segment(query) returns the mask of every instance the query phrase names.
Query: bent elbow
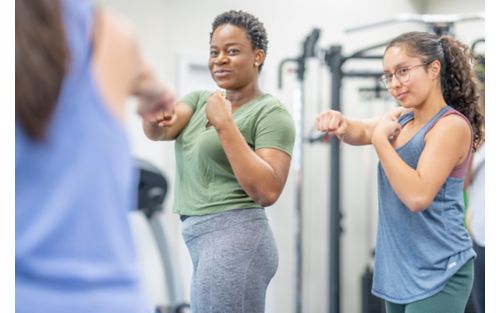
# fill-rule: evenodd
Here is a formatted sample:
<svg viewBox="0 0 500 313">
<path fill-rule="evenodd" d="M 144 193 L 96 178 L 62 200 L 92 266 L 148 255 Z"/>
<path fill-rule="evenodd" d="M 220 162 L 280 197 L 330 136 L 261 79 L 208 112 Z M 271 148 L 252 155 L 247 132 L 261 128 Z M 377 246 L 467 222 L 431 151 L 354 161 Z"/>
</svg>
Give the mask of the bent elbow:
<svg viewBox="0 0 500 313">
<path fill-rule="evenodd" d="M 270 190 L 264 192 L 259 196 L 255 199 L 254 198 L 255 202 L 263 207 L 268 207 L 274 204 L 278 199 L 280 195 L 280 192 L 272 191 L 274 190 Z"/>
<path fill-rule="evenodd" d="M 423 211 L 428 208 L 432 201 L 423 196 L 414 196 L 414 197 L 405 203 L 408 208 L 411 212 L 416 213 Z"/>
</svg>

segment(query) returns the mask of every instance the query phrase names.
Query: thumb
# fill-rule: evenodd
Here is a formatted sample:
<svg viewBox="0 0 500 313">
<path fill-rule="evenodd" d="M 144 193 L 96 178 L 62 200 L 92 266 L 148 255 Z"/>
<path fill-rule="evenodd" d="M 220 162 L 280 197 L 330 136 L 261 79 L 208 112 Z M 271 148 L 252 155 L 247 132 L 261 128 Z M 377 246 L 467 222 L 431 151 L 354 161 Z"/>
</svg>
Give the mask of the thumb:
<svg viewBox="0 0 500 313">
<path fill-rule="evenodd" d="M 400 118 L 399 117 L 406 113 L 411 111 L 413 109 L 408 109 L 401 107 L 397 107 L 390 111 L 389 115 L 392 120 L 396 120 Z"/>
</svg>

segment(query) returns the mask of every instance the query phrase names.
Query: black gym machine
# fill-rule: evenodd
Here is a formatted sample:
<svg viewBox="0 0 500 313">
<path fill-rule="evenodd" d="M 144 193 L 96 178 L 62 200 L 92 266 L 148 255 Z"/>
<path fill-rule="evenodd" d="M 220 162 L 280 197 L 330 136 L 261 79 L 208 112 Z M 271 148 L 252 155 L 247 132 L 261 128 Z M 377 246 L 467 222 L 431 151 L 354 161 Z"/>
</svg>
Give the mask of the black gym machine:
<svg viewBox="0 0 500 313">
<path fill-rule="evenodd" d="M 186 313 L 190 312 L 190 305 L 184 302 L 179 283 L 180 282 L 179 271 L 174 269 L 174 261 L 168 241 L 167 233 L 161 221 L 161 213 L 163 210 L 163 205 L 167 195 L 169 186 L 166 176 L 154 165 L 144 160 L 136 159 L 135 161 L 139 170 L 138 198 L 137 209 L 143 213 L 148 223 L 160 256 L 167 291 L 166 298 L 169 305 L 158 305 L 154 308 L 156 313 Z"/>
<path fill-rule="evenodd" d="M 330 143 L 330 209 L 329 276 L 329 289 L 328 296 L 330 313 L 339 313 L 341 301 L 340 282 L 340 250 L 342 229 L 341 222 L 342 218 L 340 184 L 340 158 L 339 141 L 335 138 L 331 138 Z M 350 56 L 344 57 L 341 45 L 333 45 L 324 52 L 324 61 L 331 73 L 331 109 L 341 111 L 341 90 L 343 78 L 372 78 L 377 79 L 383 73 L 379 72 L 357 71 L 343 71 L 342 67 L 349 60 L 355 59 L 374 60 L 380 60 L 383 56 L 375 56 L 366 54 L 387 44 L 383 43 L 358 51 Z M 282 77 L 283 67 L 288 63 L 297 63 L 296 73 L 302 89 L 304 85 L 305 64 L 308 58 L 318 57 L 317 43 L 320 33 L 320 29 L 315 29 L 306 38 L 303 43 L 303 51 L 300 57 L 293 59 L 285 59 L 280 63 L 278 79 L 280 89 L 282 85 Z M 302 313 L 301 293 L 302 281 L 302 252 L 301 223 L 302 215 L 301 202 L 302 196 L 296 198 L 297 213 L 298 225 L 296 248 L 297 257 L 296 268 L 295 313 Z M 324 140 L 324 134 L 309 134 L 306 139 L 311 143 Z M 302 181 L 297 184 L 297 189 L 301 188 Z M 300 137 L 301 145 L 304 137 Z M 297 137 L 303 132 L 299 131 Z M 301 174 L 299 180 L 303 179 Z M 303 99 L 303 90 L 301 94 Z"/>
</svg>

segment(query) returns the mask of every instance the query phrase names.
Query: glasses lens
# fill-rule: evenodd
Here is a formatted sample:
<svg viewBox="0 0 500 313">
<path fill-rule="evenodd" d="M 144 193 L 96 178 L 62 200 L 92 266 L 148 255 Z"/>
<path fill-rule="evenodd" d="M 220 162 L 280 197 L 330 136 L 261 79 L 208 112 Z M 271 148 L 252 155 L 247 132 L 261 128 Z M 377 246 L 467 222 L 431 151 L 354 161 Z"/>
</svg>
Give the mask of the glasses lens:
<svg viewBox="0 0 500 313">
<path fill-rule="evenodd" d="M 404 83 L 408 82 L 410 78 L 410 69 L 413 67 L 410 67 L 406 68 L 402 68 L 397 71 L 397 75 L 399 80 Z"/>
<path fill-rule="evenodd" d="M 389 81 L 386 75 L 382 75 L 379 79 L 379 80 L 383 85 L 384 87 L 388 88 L 389 82 Z"/>
</svg>

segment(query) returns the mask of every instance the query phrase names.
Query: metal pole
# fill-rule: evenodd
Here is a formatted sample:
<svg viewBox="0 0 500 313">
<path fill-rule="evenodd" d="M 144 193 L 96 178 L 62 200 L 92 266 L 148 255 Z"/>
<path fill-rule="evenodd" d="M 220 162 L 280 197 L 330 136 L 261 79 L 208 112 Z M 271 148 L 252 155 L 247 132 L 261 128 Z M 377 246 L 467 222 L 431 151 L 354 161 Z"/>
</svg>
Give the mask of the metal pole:
<svg viewBox="0 0 500 313">
<path fill-rule="evenodd" d="M 164 270 L 164 274 L 170 305 L 172 307 L 174 307 L 182 302 L 182 300 L 178 292 L 178 286 L 176 285 L 175 274 L 173 267 L 168 240 L 166 236 L 166 233 L 161 223 L 160 217 L 158 212 L 155 212 L 148 220 L 159 252 L 160 254 L 162 266 Z"/>
<path fill-rule="evenodd" d="M 303 152 L 304 148 L 303 139 L 303 124 L 304 102 L 304 84 L 302 80 L 296 82 L 297 85 L 294 91 L 293 102 L 293 113 L 295 124 L 296 133 L 294 154 L 293 161 L 293 165 L 295 176 L 295 210 L 296 214 L 295 223 L 295 244 L 296 255 L 295 274 L 295 313 L 302 313 L 302 281 L 303 273 L 302 269 L 303 251 L 302 236 L 303 222 L 302 201 L 303 179 Z"/>
<path fill-rule="evenodd" d="M 288 58 L 282 61 L 279 66 L 278 85 L 280 89 L 282 85 L 282 72 L 284 64 L 290 62 L 294 62 L 298 65 L 296 70 L 297 76 L 296 89 L 294 89 L 293 104 L 293 113 L 296 132 L 296 136 L 294 146 L 293 167 L 295 175 L 295 209 L 296 213 L 295 226 L 296 257 L 295 272 L 295 309 L 294 313 L 302 313 L 302 285 L 303 271 L 302 267 L 303 253 L 302 231 L 303 223 L 302 201 L 303 185 L 303 152 L 304 148 L 303 123 L 305 96 L 304 98 L 304 83 L 307 59 L 315 56 L 316 45 L 320 34 L 320 30 L 316 28 L 306 38 L 303 43 L 303 48 L 302 55 L 295 59 Z"/>
<path fill-rule="evenodd" d="M 340 157 L 339 142 L 335 137 L 330 143 L 330 158 L 331 162 L 330 169 L 330 233 L 329 249 L 330 253 L 329 258 L 329 313 L 340 313 L 341 303 L 341 295 L 340 288 L 341 284 L 340 269 L 340 251 L 341 221 L 342 217 L 340 205 L 341 201 L 340 186 Z M 336 111 L 341 109 L 340 103 L 341 99 L 340 95 L 342 78 L 342 72 L 341 68 L 343 61 L 341 46 L 330 46 L 325 56 L 327 65 L 329 66 L 331 74 L 331 108 Z"/>
</svg>

